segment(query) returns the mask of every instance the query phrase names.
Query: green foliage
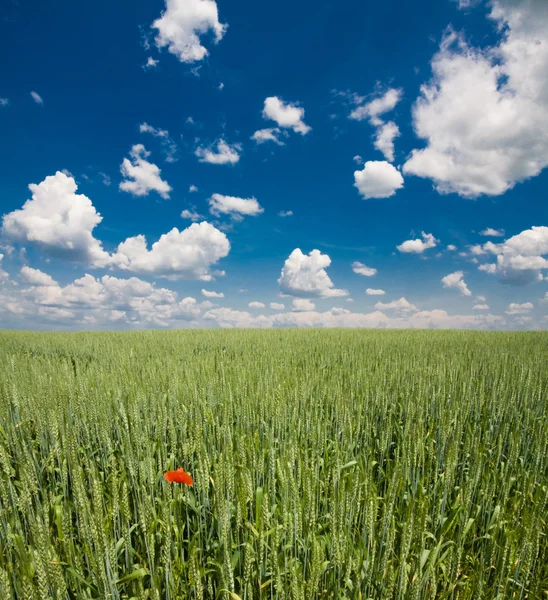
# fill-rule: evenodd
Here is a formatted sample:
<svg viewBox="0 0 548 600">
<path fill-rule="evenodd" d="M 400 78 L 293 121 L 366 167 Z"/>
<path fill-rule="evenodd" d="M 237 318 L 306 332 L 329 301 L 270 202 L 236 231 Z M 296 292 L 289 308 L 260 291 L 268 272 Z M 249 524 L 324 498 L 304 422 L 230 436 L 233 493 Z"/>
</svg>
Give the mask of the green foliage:
<svg viewBox="0 0 548 600">
<path fill-rule="evenodd" d="M 201 331 L 47 334 L 0 331 L 0 597 L 8 599 L 205 599 L 442 599 L 461 600 L 546 599 L 548 587 L 548 395 L 548 335 L 541 333 L 498 333 L 431 331 Z M 163 472 L 181 466 L 195 477 L 193 488 L 167 484 Z"/>
</svg>

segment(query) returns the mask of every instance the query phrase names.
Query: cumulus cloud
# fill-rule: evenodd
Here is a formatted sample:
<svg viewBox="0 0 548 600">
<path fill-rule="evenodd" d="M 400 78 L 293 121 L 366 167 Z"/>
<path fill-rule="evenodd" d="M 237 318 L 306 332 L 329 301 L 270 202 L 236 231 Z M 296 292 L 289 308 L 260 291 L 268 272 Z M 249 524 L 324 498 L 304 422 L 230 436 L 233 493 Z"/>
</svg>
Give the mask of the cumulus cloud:
<svg viewBox="0 0 548 600">
<path fill-rule="evenodd" d="M 412 253 L 421 254 L 426 250 L 435 247 L 439 241 L 433 235 L 422 232 L 421 234 L 423 239 L 408 240 L 397 246 L 398 250 L 403 253 Z"/>
<path fill-rule="evenodd" d="M 24 281 L 33 285 L 40 286 L 58 286 L 57 282 L 49 275 L 37 269 L 32 268 L 28 266 L 24 266 L 21 270 L 21 275 Z"/>
<path fill-rule="evenodd" d="M 225 196 L 220 194 L 214 193 L 209 200 L 210 213 L 216 216 L 223 214 L 229 215 L 236 220 L 240 220 L 247 216 L 257 216 L 265 211 L 254 197 L 247 199 L 237 197 Z"/>
<path fill-rule="evenodd" d="M 303 122 L 305 112 L 303 108 L 291 103 L 286 103 L 278 97 L 274 96 L 265 99 L 263 111 L 262 115 L 264 119 L 275 121 L 280 128 L 289 128 L 302 135 L 306 135 L 312 129 Z"/>
<path fill-rule="evenodd" d="M 204 281 L 211 281 L 220 272 L 211 272 L 210 267 L 229 254 L 230 244 L 225 234 L 206 221 L 199 223 L 194 223 L 180 232 L 176 227 L 164 235 L 148 249 L 145 236 L 141 235 L 129 238 L 120 244 L 112 258 L 113 262 L 121 269 L 144 274 L 150 274 L 171 279 L 196 279 Z"/>
<path fill-rule="evenodd" d="M 254 309 L 260 309 L 265 308 L 265 304 L 261 302 L 253 301 L 251 302 L 249 302 L 248 307 Z"/>
<path fill-rule="evenodd" d="M 197 213 L 195 209 L 190 210 L 186 209 L 184 209 L 181 213 L 181 218 L 190 220 L 194 222 L 196 222 L 204 218 L 198 213 Z"/>
<path fill-rule="evenodd" d="M 377 273 L 377 269 L 367 266 L 360 262 L 356 261 L 351 264 L 354 273 L 364 276 L 368 277 L 373 276 Z"/>
<path fill-rule="evenodd" d="M 218 293 L 214 291 L 210 291 L 203 289 L 202 288 L 201 292 L 205 297 L 212 298 L 224 298 L 224 293 Z"/>
<path fill-rule="evenodd" d="M 315 311 L 315 304 L 308 299 L 304 298 L 296 298 L 292 300 L 292 310 L 298 312 L 311 311 Z"/>
<path fill-rule="evenodd" d="M 271 327 L 270 319 L 262 315 L 258 317 L 252 315 L 246 311 L 240 311 L 229 308 L 219 308 L 217 309 L 210 310 L 203 315 L 204 319 L 214 321 L 222 328 L 252 328 Z"/>
<path fill-rule="evenodd" d="M 505 230 L 503 229 L 498 230 L 488 227 L 480 232 L 480 235 L 488 237 L 503 237 L 505 234 Z"/>
<path fill-rule="evenodd" d="M 442 278 L 443 287 L 448 288 L 455 288 L 459 290 L 462 295 L 467 296 L 471 296 L 472 294 L 467 285 L 463 279 L 463 271 L 457 271 Z"/>
<path fill-rule="evenodd" d="M 401 297 L 401 298 L 388 303 L 378 302 L 373 307 L 378 310 L 392 310 L 392 311 L 404 313 L 417 311 L 418 310 L 416 306 L 408 302 L 405 297 Z"/>
<path fill-rule="evenodd" d="M 34 245 L 47 255 L 72 261 L 87 263 L 93 266 L 106 266 L 109 262 L 109 255 L 103 249 L 100 241 L 94 238 L 92 231 L 102 220 L 89 198 L 82 194 L 76 194 L 77 186 L 73 178 L 59 171 L 55 175 L 46 177 L 40 184 L 29 184 L 32 198 L 26 201 L 22 208 L 14 211 L 3 216 L 2 233 L 11 241 Z"/>
<path fill-rule="evenodd" d="M 473 306 L 474 311 L 475 310 L 489 310 L 489 305 L 485 304 L 477 304 Z"/>
<path fill-rule="evenodd" d="M 378 310 L 371 313 L 354 313 L 346 309 L 336 308 L 323 312 L 309 311 L 295 311 L 268 316 L 260 315 L 255 316 L 245 311 L 236 311 L 229 308 L 222 308 L 209 311 L 204 315 L 204 319 L 215 321 L 220 327 L 230 328 L 235 327 L 279 328 L 296 327 L 312 327 L 379 328 L 453 328 L 494 329 L 505 325 L 505 318 L 496 315 L 484 314 L 465 315 L 457 314 L 452 315 L 443 310 L 420 311 L 416 312 L 408 311 L 388 316 Z"/>
<path fill-rule="evenodd" d="M 190 185 L 189 188 L 189 193 L 193 193 L 198 191 L 198 187 L 194 185 Z"/>
<path fill-rule="evenodd" d="M 457 249 L 458 248 L 454 245 L 451 244 L 446 247 L 446 249 L 449 251 L 456 251 Z"/>
<path fill-rule="evenodd" d="M 381 289 L 379 289 L 367 288 L 365 293 L 368 295 L 384 295 L 385 293 L 385 291 Z"/>
<path fill-rule="evenodd" d="M 172 189 L 168 183 L 160 178 L 161 171 L 158 166 L 145 160 L 151 155 L 142 144 L 135 144 L 130 151 L 130 158 L 124 158 L 120 170 L 125 179 L 119 184 L 119 189 L 130 193 L 136 196 L 144 196 L 148 195 L 150 191 L 156 191 L 162 198 L 167 199 Z"/>
<path fill-rule="evenodd" d="M 293 211 L 291 210 L 281 210 L 278 214 L 278 216 L 282 217 L 286 217 L 293 216 Z"/>
<path fill-rule="evenodd" d="M 283 146 L 284 142 L 280 140 L 280 135 L 282 135 L 282 131 L 278 128 L 266 128 L 255 131 L 251 137 L 257 144 L 261 144 L 270 141 L 274 142 L 278 145 Z"/>
<path fill-rule="evenodd" d="M 527 302 L 522 304 L 516 303 L 510 303 L 507 308 L 506 314 L 511 315 L 520 315 L 525 314 L 531 311 L 535 307 L 531 302 Z"/>
<path fill-rule="evenodd" d="M 191 321 L 199 317 L 201 312 L 200 306 L 194 298 L 188 297 L 179 301 L 176 292 L 163 288 L 157 288 L 152 284 L 134 277 L 123 279 L 106 275 L 98 279 L 88 274 L 63 287 L 55 283 L 43 285 L 36 279 L 31 286 L 21 291 L 23 312 L 32 313 L 38 306 L 38 314 L 53 319 L 72 319 L 92 325 L 103 326 L 113 322 L 123 322 L 141 326 L 146 325 L 165 327 L 171 325 L 180 320 Z"/>
<path fill-rule="evenodd" d="M 213 0 L 165 0 L 165 10 L 160 17 L 152 23 L 152 28 L 157 30 L 155 41 L 158 48 L 167 47 L 170 53 L 174 54 L 181 62 L 190 63 L 203 60 L 208 54 L 208 50 L 202 45 L 200 37 L 212 30 L 215 43 L 219 42 L 225 34 L 227 26 L 219 21 L 217 3 Z"/>
<path fill-rule="evenodd" d="M 276 310 L 283 310 L 285 309 L 285 305 L 282 303 L 271 302 L 269 306 L 271 309 Z"/>
<path fill-rule="evenodd" d="M 32 98 L 36 104 L 43 105 L 44 103 L 43 99 L 42 98 L 37 92 L 33 91 L 31 91 L 30 94 Z"/>
<path fill-rule="evenodd" d="M 548 253 L 548 227 L 542 226 L 534 226 L 530 229 L 525 230 L 502 243 L 498 244 L 488 242 L 482 246 L 474 247 L 473 252 L 478 255 L 495 254 L 498 262 L 481 264 L 479 270 L 492 274 L 498 274 L 501 282 L 513 285 L 525 285 L 542 279 L 542 270 L 548 269 L 548 261 L 545 257 Z"/>
<path fill-rule="evenodd" d="M 307 257 L 298 247 L 293 251 L 285 262 L 278 282 L 282 292 L 292 296 L 307 297 L 331 297 L 348 295 L 347 290 L 336 289 L 325 269 L 331 265 L 331 258 L 317 250 L 312 250 Z"/>
<path fill-rule="evenodd" d="M 230 145 L 222 139 L 219 139 L 216 144 L 210 147 L 199 147 L 195 150 L 195 154 L 199 159 L 202 162 L 219 165 L 228 164 L 235 164 L 239 161 L 241 148 L 240 144 L 236 144 Z"/>
<path fill-rule="evenodd" d="M 392 165 L 388 162 L 384 161 L 367 161 L 364 166 L 363 170 L 354 172 L 355 186 L 365 199 L 372 198 L 385 198 L 393 196 L 397 190 L 403 187 L 404 181 L 400 172 Z"/>
<path fill-rule="evenodd" d="M 413 150 L 403 172 L 431 179 L 440 193 L 455 193 L 472 198 L 482 195 L 500 195 L 520 182 L 539 174 L 548 164 L 548 87 L 545 82 L 548 69 L 548 3 L 525 0 L 491 0 L 490 17 L 500 32 L 500 41 L 494 47 L 483 49 L 470 46 L 461 35 L 449 30 L 444 37 L 440 49 L 432 61 L 432 79 L 421 88 L 421 95 L 413 107 L 413 123 L 416 135 L 426 141 L 426 148 Z"/>
</svg>

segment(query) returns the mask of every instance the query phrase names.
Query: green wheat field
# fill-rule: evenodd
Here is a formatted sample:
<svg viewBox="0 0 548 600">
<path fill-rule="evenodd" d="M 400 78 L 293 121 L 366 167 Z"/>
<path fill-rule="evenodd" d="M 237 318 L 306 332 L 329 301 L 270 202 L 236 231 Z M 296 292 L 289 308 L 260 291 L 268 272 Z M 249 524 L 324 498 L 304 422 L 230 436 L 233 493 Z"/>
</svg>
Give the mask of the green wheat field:
<svg viewBox="0 0 548 600">
<path fill-rule="evenodd" d="M 548 334 L 441 331 L 299 331 L 189 330 L 165 332 L 91 333 L 59 334 L 0 332 L 0 598 L 26 600 L 107 598 L 162 599 L 422 599 L 548 599 Z M 193 475 L 193 487 L 167 483 L 163 473 L 180 466 Z"/>
</svg>

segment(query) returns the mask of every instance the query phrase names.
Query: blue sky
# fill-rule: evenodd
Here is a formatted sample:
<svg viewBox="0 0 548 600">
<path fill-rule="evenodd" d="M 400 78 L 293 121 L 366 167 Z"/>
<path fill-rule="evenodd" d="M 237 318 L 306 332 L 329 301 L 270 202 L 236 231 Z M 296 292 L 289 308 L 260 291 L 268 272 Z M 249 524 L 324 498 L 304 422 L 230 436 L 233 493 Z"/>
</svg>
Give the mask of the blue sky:
<svg viewBox="0 0 548 600">
<path fill-rule="evenodd" d="M 461 327 L 497 329 L 545 329 L 548 325 L 548 4 L 539 0 L 458 0 L 325 3 L 280 0 L 275 6 L 249 1 L 178 0 L 46 5 L 35 1 L 7 2 L 0 15 L 0 48 L 5 58 L 0 83 L 0 216 L 0 328 L 73 329 L 236 326 Z"/>
</svg>

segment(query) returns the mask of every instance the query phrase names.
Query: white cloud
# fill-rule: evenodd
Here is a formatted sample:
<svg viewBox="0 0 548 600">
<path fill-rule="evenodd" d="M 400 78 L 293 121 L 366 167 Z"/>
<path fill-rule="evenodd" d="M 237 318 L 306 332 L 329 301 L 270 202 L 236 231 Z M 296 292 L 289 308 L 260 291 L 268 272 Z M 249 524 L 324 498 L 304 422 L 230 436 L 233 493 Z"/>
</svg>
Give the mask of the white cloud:
<svg viewBox="0 0 548 600">
<path fill-rule="evenodd" d="M 214 321 L 222 328 L 252 328 L 271 327 L 271 323 L 269 319 L 262 315 L 257 317 L 252 315 L 246 311 L 240 311 L 227 308 L 218 308 L 207 312 L 202 316 L 206 320 L 210 320 Z"/>
<path fill-rule="evenodd" d="M 261 302 L 253 301 L 251 302 L 249 302 L 248 307 L 254 309 L 260 309 L 265 308 L 265 304 Z"/>
<path fill-rule="evenodd" d="M 9 99 L 7 98 L 0 98 L 0 106 L 5 107 L 9 105 Z"/>
<path fill-rule="evenodd" d="M 481 295 L 477 295 L 479 296 L 476 296 L 476 301 L 482 302 L 486 302 L 486 297 Z"/>
<path fill-rule="evenodd" d="M 365 199 L 372 198 L 385 198 L 393 196 L 397 190 L 403 187 L 404 180 L 400 172 L 392 165 L 388 162 L 384 161 L 366 161 L 363 171 L 354 171 L 355 186 Z"/>
<path fill-rule="evenodd" d="M 402 297 L 401 298 L 388 303 L 378 302 L 373 307 L 378 310 L 391 310 L 404 313 L 416 311 L 418 310 L 416 306 L 408 302 L 406 298 Z"/>
<path fill-rule="evenodd" d="M 449 251 L 456 251 L 457 249 L 458 248 L 454 245 L 450 244 L 451 245 L 448 245 L 446 249 Z"/>
<path fill-rule="evenodd" d="M 217 141 L 215 152 L 215 145 L 208 148 L 202 147 L 198 147 L 195 152 L 195 154 L 201 162 L 220 165 L 227 164 L 236 164 L 240 158 L 239 152 L 241 148 L 240 144 L 234 144 L 231 146 L 222 139 Z"/>
<path fill-rule="evenodd" d="M 291 210 L 281 210 L 278 214 L 278 216 L 282 217 L 286 217 L 293 216 L 293 211 Z"/>
<path fill-rule="evenodd" d="M 197 192 L 198 190 L 197 186 L 193 185 L 190 185 L 189 188 L 189 192 L 192 193 Z"/>
<path fill-rule="evenodd" d="M 459 290 L 463 296 L 471 296 L 472 294 L 468 288 L 467 285 L 463 279 L 463 271 L 457 271 L 442 278 L 443 287 L 448 288 L 455 288 Z"/>
<path fill-rule="evenodd" d="M 382 95 L 365 104 L 358 106 L 350 113 L 349 118 L 356 120 L 374 119 L 385 113 L 393 110 L 400 100 L 402 95 L 402 90 L 398 89 L 390 88 Z"/>
<path fill-rule="evenodd" d="M 154 127 L 145 122 L 139 125 L 139 129 L 141 133 L 148 133 L 157 138 L 159 138 L 162 144 L 166 158 L 166 162 L 174 163 L 179 159 L 177 155 L 178 149 L 177 145 L 171 138 L 168 131 Z"/>
<path fill-rule="evenodd" d="M 484 236 L 497 237 L 502 237 L 506 234 L 504 229 L 497 230 L 489 227 L 480 232 L 480 235 Z"/>
<path fill-rule="evenodd" d="M 255 131 L 251 138 L 252 139 L 259 144 L 271 141 L 283 147 L 284 142 L 279 139 L 279 136 L 282 135 L 282 131 L 278 128 L 266 128 Z"/>
<path fill-rule="evenodd" d="M 222 38 L 227 28 L 227 24 L 220 24 L 217 5 L 214 0 L 165 0 L 166 8 L 159 19 L 155 20 L 151 27 L 157 30 L 155 41 L 158 48 L 168 47 L 169 52 L 175 55 L 181 62 L 190 63 L 202 60 L 208 55 L 208 50 L 201 44 L 200 37 L 211 30 L 214 35 L 214 40 L 217 44 Z"/>
<path fill-rule="evenodd" d="M 218 293 L 214 291 L 210 291 L 203 289 L 202 288 L 201 292 L 205 297 L 212 298 L 224 298 L 224 293 Z"/>
<path fill-rule="evenodd" d="M 489 305 L 485 304 L 477 304 L 473 306 L 474 311 L 475 310 L 489 310 Z"/>
<path fill-rule="evenodd" d="M 421 254 L 426 250 L 435 247 L 439 241 L 433 235 L 422 232 L 421 234 L 423 239 L 408 240 L 397 246 L 398 250 L 403 253 L 412 253 Z"/>
<path fill-rule="evenodd" d="M 348 295 L 348 291 L 336 288 L 325 270 L 331 263 L 330 257 L 317 250 L 312 250 L 307 257 L 298 247 L 290 255 L 283 266 L 278 283 L 283 293 L 294 296 L 307 297 L 331 297 Z"/>
<path fill-rule="evenodd" d="M 2 269 L 1 264 L 4 257 L 4 256 L 1 252 L 0 255 L 0 279 L 8 279 L 9 277 L 8 273 L 4 270 Z"/>
<path fill-rule="evenodd" d="M 285 304 L 281 303 L 271 302 L 269 306 L 271 309 L 276 310 L 284 310 L 285 308 Z"/>
<path fill-rule="evenodd" d="M 214 193 L 209 200 L 210 213 L 216 216 L 223 214 L 229 215 L 236 220 L 240 220 L 245 216 L 257 216 L 265 211 L 254 197 L 247 199 L 229 196 L 225 196 L 220 194 Z"/>
<path fill-rule="evenodd" d="M 142 67 L 145 69 L 150 69 L 155 68 L 158 64 L 160 62 L 152 57 L 148 57 L 147 60 L 146 64 Z"/>
<path fill-rule="evenodd" d="M 355 155 L 353 158 L 354 162 L 356 162 L 356 164 L 362 165 L 364 161 L 361 155 Z"/>
<path fill-rule="evenodd" d="M 38 286 L 58 286 L 57 282 L 49 275 L 37 269 L 32 268 L 28 266 L 23 266 L 21 270 L 21 274 L 25 282 Z"/>
<path fill-rule="evenodd" d="M 531 302 L 527 302 L 522 304 L 514 303 L 510 303 L 507 308 L 506 314 L 511 315 L 518 315 L 525 314 L 532 310 L 534 306 Z"/>
<path fill-rule="evenodd" d="M 381 289 L 379 289 L 367 288 L 365 293 L 368 295 L 384 295 L 385 293 L 385 291 Z"/>
<path fill-rule="evenodd" d="M 286 103 L 278 97 L 274 96 L 265 99 L 263 113 L 263 118 L 275 121 L 279 127 L 292 129 L 296 132 L 305 136 L 312 128 L 305 124 L 303 120 L 305 112 L 303 108 L 291 103 Z"/>
<path fill-rule="evenodd" d="M 394 162 L 394 139 L 400 135 L 399 127 L 392 121 L 385 122 L 378 117 L 383 114 L 393 110 L 401 98 L 402 90 L 398 89 L 390 88 L 383 95 L 376 98 L 367 103 L 358 105 L 350 114 L 349 119 L 360 120 L 368 119 L 372 125 L 376 128 L 376 135 L 374 145 L 378 150 L 382 152 L 388 162 Z M 359 103 L 364 101 L 363 97 L 355 96 L 354 101 Z M 361 164 L 361 157 L 357 156 L 353 158 Z"/>
<path fill-rule="evenodd" d="M 30 94 L 32 98 L 36 104 L 43 105 L 44 103 L 43 99 L 42 98 L 37 92 L 33 91 L 31 91 Z"/>
<path fill-rule="evenodd" d="M 479 270 L 494 274 L 498 274 L 502 282 L 514 285 L 525 285 L 542 279 L 541 271 L 548 268 L 548 260 L 543 256 L 548 255 L 548 227 L 542 226 L 534 226 L 530 229 L 525 230 L 500 244 L 487 243 L 475 251 L 479 254 L 495 254 L 498 262 L 479 265 Z"/>
<path fill-rule="evenodd" d="M 310 311 L 315 311 L 315 304 L 308 299 L 304 298 L 296 298 L 292 300 L 292 310 L 297 312 Z"/>
<path fill-rule="evenodd" d="M 160 178 L 161 171 L 158 166 L 145 160 L 150 154 L 142 144 L 137 144 L 131 147 L 130 158 L 124 158 L 120 168 L 121 173 L 126 179 L 120 183 L 119 189 L 130 193 L 136 196 L 143 196 L 148 195 L 150 191 L 156 191 L 162 198 L 167 199 L 172 189 L 168 183 Z"/>
<path fill-rule="evenodd" d="M 387 123 L 384 123 L 377 128 L 376 138 L 374 144 L 375 148 L 376 148 L 383 153 L 387 161 L 392 162 L 394 161 L 394 139 L 400 136 L 400 131 L 398 126 L 393 122 L 391 121 Z"/>
<path fill-rule="evenodd" d="M 416 134 L 427 142 L 426 149 L 413 150 L 403 172 L 432 179 L 439 193 L 455 192 L 465 197 L 502 194 L 519 182 L 538 175 L 548 164 L 548 87 L 545 82 L 548 69 L 548 3 L 528 0 L 492 0 L 490 16 L 502 36 L 497 46 L 485 49 L 470 47 L 462 36 L 450 31 L 445 35 L 439 51 L 432 60 L 433 78 L 421 88 L 421 95 L 413 108 L 413 123 Z"/>
<path fill-rule="evenodd" d="M 165 139 L 170 137 L 168 131 L 153 127 L 144 121 L 139 127 L 140 133 L 149 133 L 155 137 L 159 138 L 163 138 Z"/>
<path fill-rule="evenodd" d="M 29 188 L 32 193 L 32 199 L 26 201 L 22 208 L 14 211 L 3 216 L 2 232 L 9 240 L 35 245 L 47 255 L 68 260 L 87 263 L 96 266 L 106 266 L 109 262 L 109 256 L 103 249 L 100 241 L 93 237 L 92 230 L 103 220 L 89 198 L 81 194 L 76 194 L 77 186 L 73 178 L 58 171 L 55 175 L 46 177 L 40 184 L 30 184 Z"/>
<path fill-rule="evenodd" d="M 184 230 L 180 231 L 176 228 L 165 234 L 148 250 L 145 236 L 141 235 L 129 238 L 120 244 L 112 259 L 119 268 L 137 273 L 151 274 L 172 279 L 196 279 L 204 281 L 211 281 L 219 272 L 211 272 L 210 267 L 229 254 L 230 244 L 225 234 L 206 221 L 199 223 L 194 223 Z"/>
<path fill-rule="evenodd" d="M 478 270 L 483 271 L 489 274 L 493 274 L 496 272 L 497 266 L 496 264 L 483 264 L 478 266 Z"/>
<path fill-rule="evenodd" d="M 136 325 L 149 325 L 165 327 L 180 321 L 192 321 L 200 316 L 200 306 L 194 298 L 188 297 L 178 301 L 176 292 L 163 288 L 157 288 L 152 284 L 134 277 L 122 279 L 106 275 L 97 279 L 87 274 L 68 285 L 60 288 L 56 283 L 45 286 L 36 282 L 29 288 L 22 291 L 22 307 L 24 312 L 31 313 L 38 307 L 38 314 L 48 318 L 83 321 L 91 325 L 101 326 L 113 322 L 124 322 Z"/>
<path fill-rule="evenodd" d="M 196 222 L 204 218 L 201 215 L 195 211 L 195 209 L 191 210 L 185 209 L 181 212 L 181 218 L 186 219 L 188 219 L 194 222 Z"/>
<path fill-rule="evenodd" d="M 99 172 L 99 176 L 101 177 L 101 182 L 107 187 L 111 185 L 111 179 L 107 174 L 103 172 Z"/>
<path fill-rule="evenodd" d="M 367 266 L 362 263 L 356 261 L 351 264 L 353 272 L 360 275 L 370 277 L 368 276 L 373 276 L 377 273 L 377 269 Z"/>
</svg>

